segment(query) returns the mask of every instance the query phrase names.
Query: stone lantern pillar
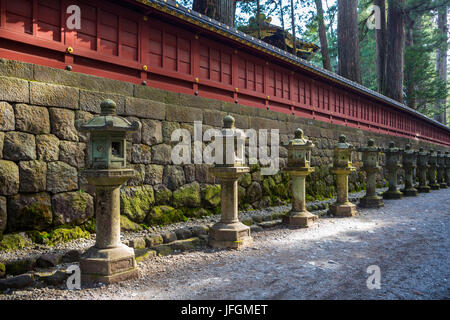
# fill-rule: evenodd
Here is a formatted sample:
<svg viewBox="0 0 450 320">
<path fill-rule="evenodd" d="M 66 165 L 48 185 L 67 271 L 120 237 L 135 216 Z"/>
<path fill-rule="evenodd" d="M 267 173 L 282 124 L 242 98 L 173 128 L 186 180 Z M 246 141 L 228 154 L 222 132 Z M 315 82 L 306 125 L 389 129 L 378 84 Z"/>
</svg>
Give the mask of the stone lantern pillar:
<svg viewBox="0 0 450 320">
<path fill-rule="evenodd" d="M 446 182 L 447 186 L 450 186 L 450 154 L 447 150 L 445 153 L 446 157 L 445 159 L 446 169 Z"/>
<path fill-rule="evenodd" d="M 418 169 L 419 185 L 417 188 L 419 192 L 424 193 L 429 193 L 430 191 L 430 187 L 427 183 L 427 174 L 429 165 L 428 164 L 428 153 L 422 148 L 420 148 L 418 153 L 417 162 Z"/>
<path fill-rule="evenodd" d="M 317 216 L 310 213 L 306 208 L 305 185 L 306 176 L 315 171 L 311 166 L 310 168 L 311 150 L 315 145 L 311 141 L 304 138 L 302 129 L 297 129 L 295 132 L 295 138 L 289 141 L 287 146 L 288 156 L 287 167 L 283 170 L 290 174 L 292 185 L 291 183 L 292 199 L 292 209 L 283 219 L 284 222 L 293 227 L 303 227 L 303 228 L 311 226 L 318 218 Z"/>
<path fill-rule="evenodd" d="M 379 165 L 379 152 L 382 150 L 374 145 L 374 140 L 369 138 L 367 147 L 362 147 L 357 150 L 362 153 L 363 169 L 367 173 L 366 194 L 360 201 L 359 204 L 360 207 L 369 208 L 378 208 L 384 206 L 381 196 L 380 198 L 376 193 L 376 173 L 380 172 L 381 168 Z"/>
<path fill-rule="evenodd" d="M 209 235 L 209 245 L 213 247 L 222 248 L 233 248 L 237 249 L 252 243 L 252 239 L 250 235 L 250 228 L 239 221 L 238 216 L 238 178 L 249 171 L 249 167 L 245 166 L 244 161 L 239 157 L 239 153 L 243 155 L 243 149 L 245 144 L 240 141 L 234 125 L 235 120 L 232 116 L 228 115 L 223 118 L 224 128 L 222 129 L 223 149 L 223 163 L 215 165 L 212 172 L 220 181 L 221 187 L 221 220 L 210 228 Z M 234 146 L 234 150 L 229 150 L 230 145 Z M 241 146 L 242 150 L 237 150 L 237 146 Z"/>
<path fill-rule="evenodd" d="M 428 171 L 428 176 L 429 184 L 432 190 L 439 190 L 440 186 L 436 179 L 436 174 L 438 166 L 437 161 L 437 153 L 430 149 L 428 161 L 429 166 Z"/>
<path fill-rule="evenodd" d="M 347 217 L 357 215 L 356 206 L 348 200 L 348 176 L 357 169 L 352 166 L 352 152 L 354 148 L 351 144 L 347 143 L 345 134 L 339 137 L 339 142 L 334 146 L 333 167 L 330 172 L 336 174 L 337 180 L 337 201 L 330 206 L 329 213 L 339 217 Z"/>
<path fill-rule="evenodd" d="M 405 173 L 405 189 L 402 190 L 402 193 L 406 196 L 418 196 L 418 190 L 414 188 L 414 181 L 413 176 L 414 170 L 417 166 L 417 151 L 411 150 L 410 144 L 406 144 L 405 149 L 403 152 L 403 166 Z"/>
<path fill-rule="evenodd" d="M 112 283 L 137 277 L 138 273 L 133 249 L 121 243 L 120 238 L 120 186 L 135 174 L 133 169 L 127 168 L 126 151 L 126 133 L 138 130 L 140 125 L 138 122 L 131 123 L 126 119 L 116 115 L 116 105 L 114 101 L 108 99 L 101 102 L 101 114 L 89 120 L 85 124 L 77 123 L 78 130 L 90 133 L 89 148 L 90 159 L 88 168 L 83 173 L 89 183 L 95 187 L 96 199 L 96 243 L 83 254 L 80 261 L 81 272 L 83 281 L 92 282 Z"/>
<path fill-rule="evenodd" d="M 446 156 L 443 152 L 439 151 L 437 153 L 437 162 L 438 166 L 437 171 L 437 183 L 439 183 L 441 189 L 442 188 L 447 188 L 446 177 L 446 163 L 445 165 Z"/>
<path fill-rule="evenodd" d="M 402 167 L 400 161 L 400 157 L 402 150 L 396 147 L 393 141 L 389 143 L 389 148 L 383 150 L 386 155 L 386 167 L 388 179 L 389 187 L 387 191 L 383 193 L 383 199 L 399 199 L 403 197 L 403 193 L 398 190 L 397 177 L 398 169 Z"/>
</svg>

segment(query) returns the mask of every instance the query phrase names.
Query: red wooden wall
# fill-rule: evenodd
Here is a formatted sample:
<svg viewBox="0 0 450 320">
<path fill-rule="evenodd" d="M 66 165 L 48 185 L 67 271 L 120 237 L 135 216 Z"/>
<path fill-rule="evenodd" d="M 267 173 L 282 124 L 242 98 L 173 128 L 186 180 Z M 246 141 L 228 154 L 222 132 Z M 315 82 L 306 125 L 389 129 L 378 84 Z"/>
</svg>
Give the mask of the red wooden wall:
<svg viewBox="0 0 450 320">
<path fill-rule="evenodd" d="M 61 68 L 71 65 L 75 71 L 136 83 L 144 82 L 153 87 L 253 106 L 377 132 L 419 139 L 450 146 L 450 135 L 449 131 L 421 117 L 334 82 L 319 75 L 315 75 L 256 50 L 231 41 L 211 32 L 185 23 L 151 9 L 147 17 L 141 11 L 115 5 L 109 1 L 93 0 L 0 0 L 0 57 Z M 65 25 L 67 17 L 66 8 L 74 4 L 81 7 L 81 30 L 68 30 Z M 73 48 L 73 53 L 68 52 L 69 47 Z"/>
</svg>

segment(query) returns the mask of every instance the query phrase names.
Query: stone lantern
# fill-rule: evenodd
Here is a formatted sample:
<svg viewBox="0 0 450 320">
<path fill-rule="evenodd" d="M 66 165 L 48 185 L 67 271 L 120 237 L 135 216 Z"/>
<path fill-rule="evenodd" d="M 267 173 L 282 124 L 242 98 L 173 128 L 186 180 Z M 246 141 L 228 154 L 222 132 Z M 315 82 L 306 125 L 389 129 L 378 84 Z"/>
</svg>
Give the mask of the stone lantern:
<svg viewBox="0 0 450 320">
<path fill-rule="evenodd" d="M 429 193 L 430 191 L 430 187 L 427 183 L 427 174 L 429 165 L 428 164 L 428 153 L 422 148 L 420 148 L 418 153 L 417 162 L 419 184 L 417 188 L 419 192 L 424 193 Z"/>
<path fill-rule="evenodd" d="M 362 157 L 363 165 L 362 169 L 366 172 L 367 176 L 366 190 L 366 194 L 360 201 L 359 206 L 366 208 L 378 208 L 384 206 L 381 196 L 380 198 L 376 193 L 376 173 L 380 172 L 381 168 L 379 165 L 379 152 L 382 150 L 378 147 L 374 146 L 374 140 L 369 138 L 367 147 L 362 147 L 357 150 L 362 153 Z"/>
<path fill-rule="evenodd" d="M 296 129 L 294 139 L 290 140 L 287 145 L 288 155 L 287 166 L 284 170 L 290 175 L 292 183 L 291 185 L 292 195 L 292 209 L 283 219 L 284 222 L 293 227 L 310 227 L 318 218 L 317 216 L 312 214 L 306 210 L 305 184 L 306 176 L 315 171 L 311 166 L 310 168 L 311 150 L 315 145 L 311 141 L 304 138 L 302 129 Z"/>
<path fill-rule="evenodd" d="M 330 171 L 337 175 L 337 201 L 330 206 L 329 213 L 339 217 L 345 217 L 357 215 L 356 206 L 348 200 L 348 176 L 357 169 L 352 166 L 352 152 L 354 148 L 351 144 L 347 143 L 345 134 L 339 137 L 339 142 L 334 146 L 333 167 Z"/>
<path fill-rule="evenodd" d="M 417 151 L 411 150 L 410 144 L 406 144 L 405 149 L 403 152 L 403 166 L 405 173 L 405 188 L 401 192 L 406 196 L 418 196 L 418 190 L 414 186 L 414 180 L 413 178 L 414 170 L 417 166 Z"/>
<path fill-rule="evenodd" d="M 383 193 L 383 199 L 399 199 L 403 197 L 403 193 L 398 190 L 397 177 L 398 169 L 402 167 L 400 160 L 400 155 L 401 157 L 402 150 L 396 147 L 393 141 L 389 143 L 389 148 L 383 150 L 386 155 L 386 164 L 385 164 L 387 172 L 389 187 L 387 191 Z"/>
<path fill-rule="evenodd" d="M 446 180 L 447 186 L 450 186 L 450 154 L 447 150 L 445 153 L 446 157 L 445 159 L 446 169 Z"/>
<path fill-rule="evenodd" d="M 442 188 L 447 188 L 446 177 L 446 163 L 445 165 L 446 156 L 443 152 L 439 151 L 437 153 L 437 162 L 438 166 L 437 171 L 437 183 L 439 183 L 441 189 Z"/>
<path fill-rule="evenodd" d="M 89 120 L 85 124 L 77 123 L 78 130 L 90 133 L 89 148 L 89 166 L 83 173 L 89 183 L 95 187 L 96 199 L 96 243 L 83 254 L 80 260 L 80 265 L 83 281 L 97 281 L 105 283 L 111 283 L 137 277 L 138 273 L 133 249 L 121 243 L 120 238 L 120 186 L 136 174 L 133 169 L 127 168 L 126 149 L 126 132 L 137 131 L 141 125 L 137 122 L 131 123 L 126 119 L 116 115 L 116 105 L 114 101 L 108 99 L 101 102 L 101 114 Z"/>
<path fill-rule="evenodd" d="M 429 153 L 428 164 L 429 164 L 428 171 L 428 176 L 429 184 L 432 190 L 439 190 L 440 186 L 436 179 L 436 174 L 438 166 L 437 159 L 437 153 L 432 150 L 431 149 Z"/>
<path fill-rule="evenodd" d="M 243 150 L 236 150 L 240 147 L 243 148 L 244 144 L 234 125 L 235 121 L 232 116 L 228 115 L 223 118 L 224 129 L 222 129 L 223 149 L 223 163 L 215 165 L 211 172 L 220 180 L 221 188 L 221 220 L 210 228 L 209 235 L 209 245 L 213 247 L 222 248 L 233 248 L 237 249 L 252 243 L 252 239 L 250 235 L 250 228 L 239 221 L 238 216 L 238 178 L 244 174 L 249 172 L 249 167 L 245 166 L 243 157 L 239 157 Z M 226 142 L 232 141 L 234 146 L 234 150 L 227 150 L 231 144 Z"/>
</svg>

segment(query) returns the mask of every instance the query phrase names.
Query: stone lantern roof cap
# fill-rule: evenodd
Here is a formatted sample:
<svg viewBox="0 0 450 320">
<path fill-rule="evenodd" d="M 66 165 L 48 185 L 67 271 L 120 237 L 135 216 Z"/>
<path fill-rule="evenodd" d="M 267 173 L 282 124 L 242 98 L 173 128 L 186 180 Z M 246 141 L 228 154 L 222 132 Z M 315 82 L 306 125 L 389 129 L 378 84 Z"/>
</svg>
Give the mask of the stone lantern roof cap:
<svg viewBox="0 0 450 320">
<path fill-rule="evenodd" d="M 339 138 L 338 143 L 333 147 L 336 149 L 353 149 L 354 147 L 354 146 L 347 142 L 346 143 L 347 137 L 343 134 L 339 136 Z"/>
<path fill-rule="evenodd" d="M 415 150 L 413 150 L 412 151 L 411 146 L 410 144 L 406 144 L 405 146 L 405 150 L 403 151 L 404 153 L 409 155 L 419 153 Z"/>
<path fill-rule="evenodd" d="M 294 135 L 294 139 L 291 139 L 288 143 L 287 145 L 290 146 L 302 146 L 310 148 L 313 148 L 314 146 L 313 142 L 304 137 L 303 130 L 299 128 L 297 130 L 296 128 Z"/>
<path fill-rule="evenodd" d="M 360 152 L 379 152 L 381 149 L 378 147 L 374 145 L 374 141 L 373 139 L 369 139 L 367 145 L 367 146 L 360 147 L 358 150 Z"/>
<path fill-rule="evenodd" d="M 108 131 L 129 132 L 136 131 L 140 128 L 140 123 L 136 121 L 131 122 L 123 117 L 117 116 L 116 109 L 116 104 L 113 100 L 108 99 L 101 101 L 101 114 L 92 118 L 86 122 L 82 124 L 78 124 L 77 126 L 80 131 Z"/>
<path fill-rule="evenodd" d="M 389 141 L 389 147 L 384 149 L 384 152 L 387 153 L 396 153 L 404 150 L 401 149 L 396 147 L 395 148 L 395 143 L 391 141 L 390 143 Z"/>
</svg>

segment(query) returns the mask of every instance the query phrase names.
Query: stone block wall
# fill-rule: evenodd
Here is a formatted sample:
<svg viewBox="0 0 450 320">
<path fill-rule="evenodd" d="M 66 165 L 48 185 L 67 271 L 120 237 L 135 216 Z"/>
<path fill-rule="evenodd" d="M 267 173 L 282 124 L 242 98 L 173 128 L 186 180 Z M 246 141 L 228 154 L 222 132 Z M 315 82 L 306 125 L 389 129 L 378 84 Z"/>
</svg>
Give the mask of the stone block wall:
<svg viewBox="0 0 450 320">
<path fill-rule="evenodd" d="M 138 174 L 122 188 L 121 199 L 123 219 L 131 225 L 142 224 L 148 225 L 165 224 L 189 218 L 220 212 L 220 189 L 206 164 L 174 165 L 171 161 L 171 150 L 176 143 L 170 141 L 172 130 L 179 128 L 188 129 L 193 137 L 193 121 L 203 121 L 203 130 L 222 127 L 222 118 L 229 113 L 236 119 L 236 127 L 244 129 L 280 129 L 280 146 L 293 138 L 293 131 L 299 126 L 316 145 L 312 153 L 312 164 L 317 170 L 307 178 L 307 200 L 329 198 L 334 195 L 335 178 L 329 172 L 333 154 L 332 147 L 343 132 L 356 147 L 366 144 L 369 138 L 375 139 L 377 145 L 386 146 L 391 140 L 401 147 L 410 142 L 413 147 L 438 148 L 427 143 L 373 133 L 247 106 L 165 91 L 144 86 L 46 67 L 0 59 L 0 233 L 28 230 L 46 230 L 62 225 L 79 225 L 87 222 L 94 214 L 94 194 L 80 174 L 87 163 L 87 136 L 78 132 L 74 124 L 77 119 L 87 120 L 100 112 L 100 102 L 107 97 L 117 102 L 119 115 L 141 122 L 141 130 L 128 136 L 128 160 Z M 258 165 L 251 165 L 251 172 L 239 180 L 239 196 L 241 208 L 260 208 L 289 202 L 289 176 L 281 172 L 273 176 L 261 176 Z M 358 171 L 350 176 L 350 191 L 364 189 L 364 173 Z M 287 149 L 281 146 L 280 151 L 280 166 L 286 165 Z M 360 167 L 359 156 L 355 154 L 355 164 Z"/>
</svg>

